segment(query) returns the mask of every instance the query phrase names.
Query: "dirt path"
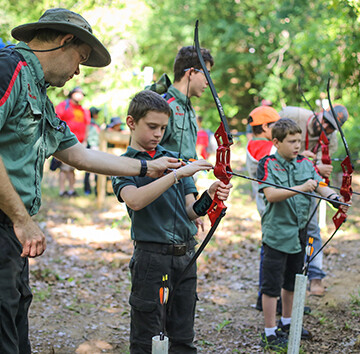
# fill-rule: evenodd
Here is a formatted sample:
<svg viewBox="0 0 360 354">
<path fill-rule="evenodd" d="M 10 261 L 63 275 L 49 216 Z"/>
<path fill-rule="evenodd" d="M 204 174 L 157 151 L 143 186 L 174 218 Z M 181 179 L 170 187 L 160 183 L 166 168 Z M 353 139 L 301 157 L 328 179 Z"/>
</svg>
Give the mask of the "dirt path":
<svg viewBox="0 0 360 354">
<path fill-rule="evenodd" d="M 35 296 L 30 315 L 31 339 L 34 353 L 128 353 L 129 319 L 128 297 L 130 286 L 130 280 L 127 266 L 132 250 L 128 229 L 129 221 L 124 207 L 117 202 L 114 197 L 107 197 L 105 208 L 96 210 L 94 196 L 63 200 L 57 197 L 50 178 L 44 191 L 44 201 L 42 209 L 37 219 L 47 235 L 48 249 L 42 257 L 31 261 L 31 282 Z M 198 272 L 199 280 L 198 291 L 200 300 L 197 307 L 196 324 L 196 336 L 199 353 L 257 353 L 262 351 L 259 345 L 259 335 L 263 326 L 262 314 L 252 307 L 256 300 L 259 250 L 261 232 L 256 207 L 250 196 L 248 184 L 238 184 L 234 190 L 227 214 L 213 239 L 198 262 L 199 268 Z M 338 252 L 327 254 L 324 259 L 325 270 L 328 274 L 326 279 L 327 291 L 323 298 L 307 297 L 307 303 L 312 309 L 312 314 L 304 317 L 304 325 L 315 335 L 312 341 L 302 343 L 303 353 L 360 353 L 360 242 L 358 234 L 359 222 L 358 212 L 360 203 L 354 200 L 354 206 L 348 221 L 331 244 Z M 210 226 L 206 220 L 206 229 Z"/>
</svg>

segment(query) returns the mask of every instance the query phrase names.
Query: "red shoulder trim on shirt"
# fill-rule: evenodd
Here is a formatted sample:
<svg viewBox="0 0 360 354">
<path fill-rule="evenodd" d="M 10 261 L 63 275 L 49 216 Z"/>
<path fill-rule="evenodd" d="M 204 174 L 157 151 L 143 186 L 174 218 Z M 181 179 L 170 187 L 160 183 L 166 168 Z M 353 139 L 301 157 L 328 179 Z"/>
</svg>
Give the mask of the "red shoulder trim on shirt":
<svg viewBox="0 0 360 354">
<path fill-rule="evenodd" d="M 306 157 L 302 155 L 298 155 L 297 157 L 297 161 L 295 162 L 300 163 L 303 161 L 307 161 L 314 167 L 315 171 L 319 177 L 323 178 L 320 173 L 317 166 L 310 160 Z"/>
<path fill-rule="evenodd" d="M 175 97 L 171 97 L 171 98 L 167 100 L 168 104 L 169 104 L 174 101 L 175 101 Z"/>
<path fill-rule="evenodd" d="M 24 61 L 19 61 L 15 69 L 11 79 L 9 85 L 6 90 L 4 95 L 3 96 L 0 101 L 0 106 L 2 106 L 6 101 L 10 95 L 11 91 L 13 87 L 17 77 L 20 71 L 23 66 L 27 66 L 27 63 Z"/>
</svg>

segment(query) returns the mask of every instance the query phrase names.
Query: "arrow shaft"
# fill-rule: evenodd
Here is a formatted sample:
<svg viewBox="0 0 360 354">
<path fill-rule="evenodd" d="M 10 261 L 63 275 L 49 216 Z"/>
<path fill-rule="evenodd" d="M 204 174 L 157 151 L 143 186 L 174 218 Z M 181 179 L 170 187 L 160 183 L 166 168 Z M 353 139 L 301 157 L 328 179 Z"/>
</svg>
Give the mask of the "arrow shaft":
<svg viewBox="0 0 360 354">
<path fill-rule="evenodd" d="M 263 183 L 274 187 L 283 189 L 287 190 L 307 196 L 312 197 L 323 200 L 333 203 L 335 201 L 332 199 L 326 198 L 318 195 L 306 192 L 296 190 L 292 188 L 284 186 L 269 182 L 264 181 L 254 178 L 244 175 L 239 174 L 232 172 L 227 172 L 230 174 L 238 177 L 243 178 L 260 183 Z M 350 206 L 349 204 L 338 201 L 335 202 L 341 205 Z"/>
</svg>

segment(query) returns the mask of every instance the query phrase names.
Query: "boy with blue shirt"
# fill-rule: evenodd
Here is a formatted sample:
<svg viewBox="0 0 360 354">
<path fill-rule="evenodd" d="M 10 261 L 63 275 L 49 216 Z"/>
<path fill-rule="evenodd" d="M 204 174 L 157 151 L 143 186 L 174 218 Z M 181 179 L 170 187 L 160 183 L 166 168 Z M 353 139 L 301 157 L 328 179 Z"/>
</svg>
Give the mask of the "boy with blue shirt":
<svg viewBox="0 0 360 354">
<path fill-rule="evenodd" d="M 262 335 L 261 346 L 274 349 L 287 346 L 287 337 L 290 328 L 295 279 L 295 275 L 302 272 L 306 234 L 305 227 L 309 218 L 311 202 L 309 197 L 290 191 L 273 187 L 264 183 L 259 185 L 259 192 L 264 193 L 266 206 L 262 219 L 262 228 L 264 252 L 263 271 L 263 281 L 261 289 L 265 327 L 265 331 Z M 309 160 L 303 156 L 298 154 L 301 146 L 301 129 L 295 122 L 289 119 L 279 119 L 272 128 L 272 135 L 274 146 L 278 149 L 274 155 L 267 156 L 260 160 L 257 173 L 258 178 L 265 182 L 274 183 L 304 192 L 316 192 L 323 196 L 334 200 L 333 206 L 339 207 L 338 201 L 342 199 L 329 187 L 319 187 L 322 178 Z M 276 327 L 276 302 L 281 293 L 282 300 L 282 316 Z M 310 333 L 303 328 L 301 338 L 306 339 L 311 337 Z M 345 213 L 349 208 L 345 206 L 340 206 Z"/>
<path fill-rule="evenodd" d="M 162 285 L 162 276 L 168 273 L 169 279 L 168 284 L 170 292 L 194 254 L 196 227 L 192 220 L 205 215 L 216 193 L 221 200 L 227 200 L 231 186 L 217 181 L 196 201 L 197 191 L 192 176 L 195 172 L 212 169 L 212 165 L 204 160 L 199 160 L 171 171 L 159 179 L 144 177 L 113 177 L 113 189 L 120 202 L 125 202 L 132 222 L 131 237 L 134 242 L 134 253 L 129 265 L 132 279 L 132 287 L 129 301 L 131 306 L 131 320 L 130 349 L 131 353 L 151 353 L 152 337 L 161 331 L 161 305 L 159 299 L 159 290 Z M 177 153 L 168 151 L 158 145 L 167 126 L 171 110 L 166 100 L 153 91 L 147 90 L 137 94 L 131 101 L 126 122 L 131 131 L 131 142 L 125 155 L 142 160 L 153 160 L 163 156 L 177 156 Z M 196 300 L 196 264 L 194 264 L 181 282 L 175 294 L 171 311 L 167 317 L 166 331 L 170 341 L 170 353 L 197 353 L 193 343 L 194 333 L 194 320 Z"/>
</svg>

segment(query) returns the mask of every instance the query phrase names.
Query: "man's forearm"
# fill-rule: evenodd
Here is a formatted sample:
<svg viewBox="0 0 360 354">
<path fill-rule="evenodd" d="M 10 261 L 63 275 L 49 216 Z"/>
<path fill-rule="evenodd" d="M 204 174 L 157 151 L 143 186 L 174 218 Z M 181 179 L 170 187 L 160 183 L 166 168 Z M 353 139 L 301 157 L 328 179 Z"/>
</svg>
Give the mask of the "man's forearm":
<svg viewBox="0 0 360 354">
<path fill-rule="evenodd" d="M 14 188 L 7 173 L 6 169 L 0 156 L 0 208 L 14 223 L 18 220 L 30 217 L 20 197 Z"/>
<path fill-rule="evenodd" d="M 125 157 L 121 157 L 103 152 L 84 148 L 80 143 L 79 143 L 69 148 L 56 152 L 54 156 L 64 162 L 80 170 L 111 176 L 134 176 L 139 175 L 141 166 L 139 160 Z"/>
</svg>

